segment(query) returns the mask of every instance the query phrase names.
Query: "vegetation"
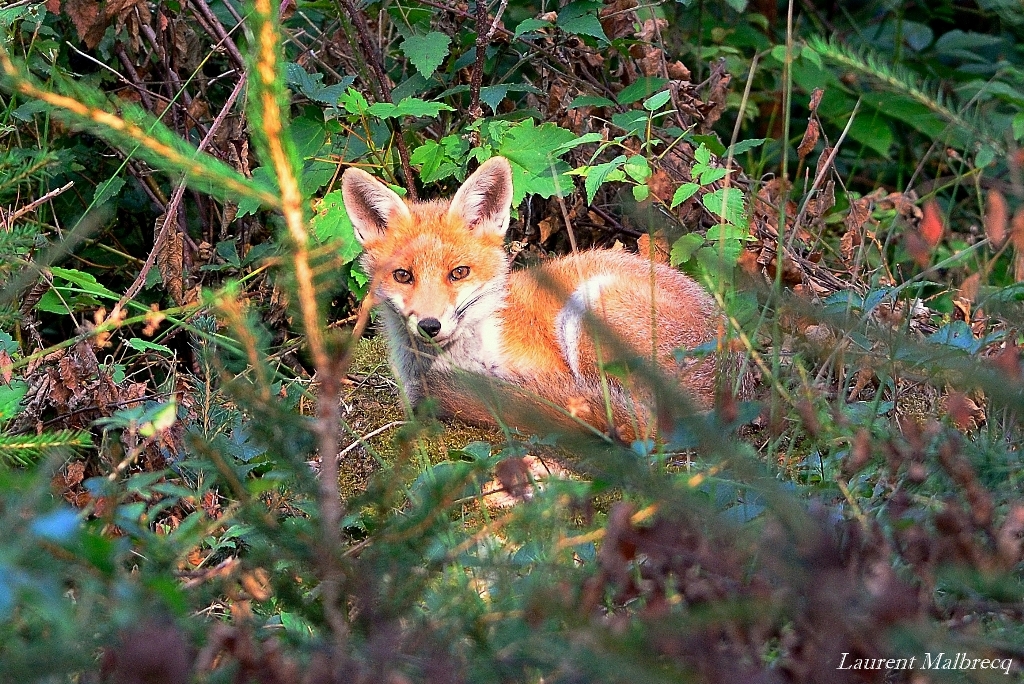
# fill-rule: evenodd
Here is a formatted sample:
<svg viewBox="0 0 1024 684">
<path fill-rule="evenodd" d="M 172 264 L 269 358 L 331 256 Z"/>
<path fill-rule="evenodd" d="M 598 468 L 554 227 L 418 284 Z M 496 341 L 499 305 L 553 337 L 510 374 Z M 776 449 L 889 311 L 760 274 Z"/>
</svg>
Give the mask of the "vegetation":
<svg viewBox="0 0 1024 684">
<path fill-rule="evenodd" d="M 337 1 L 19 0 L 0 9 L 0 680 L 32 682 L 229 682 L 1008 681 L 1024 674 L 1023 375 L 1018 347 L 1024 327 L 1024 14 L 1014 1 L 820 3 L 575 1 L 556 6 L 509 0 L 480 5 L 434 0 Z M 635 248 L 697 276 L 729 314 L 722 340 L 761 383 L 754 397 L 723 396 L 711 414 L 692 413 L 670 382 L 655 383 L 669 425 L 662 443 L 622 443 L 608 435 L 470 430 L 403 407 L 373 332 L 358 244 L 340 198 L 340 173 L 350 164 L 371 170 L 413 198 L 449 194 L 476 164 L 496 154 L 513 162 L 517 216 L 510 250 L 523 262 L 587 247 Z M 573 471 L 524 497 L 538 455 Z M 486 505 L 493 481 L 528 501 L 506 509 Z"/>
</svg>

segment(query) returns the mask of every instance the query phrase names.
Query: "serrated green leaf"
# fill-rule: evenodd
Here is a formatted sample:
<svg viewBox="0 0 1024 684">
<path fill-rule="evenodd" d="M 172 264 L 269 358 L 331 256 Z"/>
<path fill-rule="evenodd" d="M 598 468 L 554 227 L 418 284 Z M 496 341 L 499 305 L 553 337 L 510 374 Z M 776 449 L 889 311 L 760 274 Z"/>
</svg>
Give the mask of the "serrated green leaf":
<svg viewBox="0 0 1024 684">
<path fill-rule="evenodd" d="M 738 188 L 722 188 L 703 196 L 702 201 L 704 205 L 709 211 L 736 226 L 745 227 L 747 223 L 744 206 L 743 194 Z"/>
<path fill-rule="evenodd" d="M 21 402 L 28 390 L 28 386 L 24 381 L 18 380 L 13 380 L 9 385 L 0 384 L 0 421 L 5 421 L 17 415 L 22 409 Z"/>
<path fill-rule="evenodd" d="M 430 78 L 448 55 L 451 38 L 446 34 L 436 31 L 432 31 L 424 35 L 413 35 L 406 38 L 401 45 L 402 52 L 424 78 Z"/>
<path fill-rule="evenodd" d="M 701 171 L 699 175 L 699 181 L 702 186 L 709 185 L 725 177 L 728 173 L 726 169 L 722 168 L 706 168 Z"/>
<path fill-rule="evenodd" d="M 501 135 L 497 153 L 512 161 L 514 186 L 513 204 L 518 205 L 527 194 L 537 194 L 546 198 L 559 193 L 569 193 L 573 187 L 571 179 L 564 175 L 569 169 L 569 165 L 558 157 L 565 152 L 559 148 L 578 137 L 570 131 L 549 122 L 537 127 L 532 119 L 526 119 L 521 123 L 497 132 Z"/>
<path fill-rule="evenodd" d="M 597 0 L 577 0 L 562 8 L 559 12 L 556 23 L 558 27 L 567 33 L 578 35 L 585 35 L 597 38 L 607 43 L 609 41 L 601 25 L 598 15 L 599 11 L 604 5 Z"/>
<path fill-rule="evenodd" d="M 627 159 L 625 155 L 620 155 L 611 161 L 606 163 L 600 164 L 589 168 L 585 181 L 585 188 L 587 195 L 588 204 L 592 203 L 598 190 L 608 178 L 609 174 L 618 169 L 625 163 Z"/>
<path fill-rule="evenodd" d="M 670 265 L 675 266 L 687 263 L 695 252 L 699 248 L 704 244 L 704 238 L 698 233 L 690 233 L 682 236 L 674 242 L 670 252 Z"/>
<path fill-rule="evenodd" d="M 707 146 L 702 142 L 695 151 L 694 154 L 694 158 L 699 164 L 706 165 L 710 162 L 711 153 Z"/>
<path fill-rule="evenodd" d="M 339 105 L 348 113 L 354 115 L 361 115 L 365 113 L 369 107 L 368 101 L 360 92 L 353 88 L 348 88 L 339 99 Z"/>
<path fill-rule="evenodd" d="M 371 115 L 386 118 L 399 118 L 403 116 L 424 117 L 436 117 L 440 111 L 454 111 L 454 108 L 443 103 L 429 102 L 413 97 L 408 97 L 395 104 L 383 102 L 372 105 L 365 111 Z"/>
<path fill-rule="evenodd" d="M 647 159 L 641 155 L 635 155 L 628 158 L 622 168 L 625 173 L 631 178 L 639 183 L 643 183 L 650 177 L 652 172 Z"/>
<path fill-rule="evenodd" d="M 518 24 L 514 32 L 514 37 L 519 38 L 527 33 L 534 32 L 542 28 L 552 27 L 552 22 L 541 20 L 534 18 L 527 18 Z"/>
<path fill-rule="evenodd" d="M 92 202 L 96 207 L 104 204 L 118 194 L 125 184 L 124 179 L 117 177 L 113 177 L 101 183 L 95 188 Z"/>
<path fill-rule="evenodd" d="M 666 90 L 654 95 L 646 99 L 643 103 L 644 109 L 653 112 L 659 109 L 669 101 L 671 97 L 670 91 Z"/>
<path fill-rule="evenodd" d="M 696 183 L 688 182 L 680 186 L 675 192 L 671 201 L 670 208 L 675 208 L 675 207 L 691 198 L 698 190 L 700 186 Z"/>
<path fill-rule="evenodd" d="M 336 244 L 336 249 L 343 263 L 348 263 L 356 259 L 362 251 L 362 247 L 356 238 L 353 226 L 345 208 L 341 189 L 325 195 L 317 207 L 315 213 L 311 220 L 311 229 L 314 236 L 319 242 Z"/>
<path fill-rule="evenodd" d="M 733 156 L 737 156 L 762 145 L 772 139 L 769 138 L 762 138 L 760 139 L 751 139 L 739 141 L 727 149 L 726 154 L 731 153 Z"/>
<path fill-rule="evenodd" d="M 480 93 L 480 101 L 487 105 L 491 109 L 492 113 L 496 114 L 498 105 L 506 96 L 509 91 L 509 84 L 498 84 L 481 88 Z"/>
</svg>

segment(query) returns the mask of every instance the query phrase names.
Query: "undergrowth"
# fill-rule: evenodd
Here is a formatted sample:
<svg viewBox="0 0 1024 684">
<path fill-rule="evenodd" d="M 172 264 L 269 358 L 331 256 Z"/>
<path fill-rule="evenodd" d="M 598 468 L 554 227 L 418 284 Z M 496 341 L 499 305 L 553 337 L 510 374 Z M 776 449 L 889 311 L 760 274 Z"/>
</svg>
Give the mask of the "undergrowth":
<svg viewBox="0 0 1024 684">
<path fill-rule="evenodd" d="M 556 7 L 511 0 L 480 6 L 437 2 L 178 3 L 58 1 L 0 7 L 0 256 L 0 672 L 4 681 L 145 682 L 1007 681 L 1024 673 L 1020 337 L 1024 271 L 1024 60 L 1020 9 L 1008 3 L 779 4 L 742 1 L 660 4 L 579 0 Z M 497 154 L 511 160 L 515 189 L 511 252 L 521 264 L 588 247 L 635 250 L 689 272 L 713 293 L 728 316 L 721 339 L 760 386 L 701 415 L 666 381 L 654 387 L 667 424 L 662 443 L 624 443 L 601 433 L 475 431 L 403 405 L 372 330 L 358 243 L 340 197 L 340 171 L 356 164 L 413 198 L 449 195 L 477 164 Z M 571 473 L 529 488 L 538 459 Z M 524 501 L 508 509 L 488 505 L 495 487 Z"/>
</svg>

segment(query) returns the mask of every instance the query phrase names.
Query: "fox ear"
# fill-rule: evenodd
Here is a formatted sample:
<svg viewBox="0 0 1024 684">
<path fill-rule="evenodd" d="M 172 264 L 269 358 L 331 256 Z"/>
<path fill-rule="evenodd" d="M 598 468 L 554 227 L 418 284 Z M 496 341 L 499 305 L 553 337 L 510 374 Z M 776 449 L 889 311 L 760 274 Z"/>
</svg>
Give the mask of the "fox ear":
<svg viewBox="0 0 1024 684">
<path fill-rule="evenodd" d="M 342 176 L 342 189 L 344 205 L 353 225 L 357 239 L 363 244 L 380 236 L 386 231 L 389 220 L 396 215 L 409 217 L 410 213 L 407 205 L 395 192 L 365 171 L 355 168 L 348 168 Z"/>
<path fill-rule="evenodd" d="M 511 166 L 505 157 L 493 157 L 482 164 L 466 181 L 457 192 L 451 202 L 449 214 L 460 217 L 473 229 L 497 234 L 503 236 L 509 226 L 513 187 Z"/>
</svg>

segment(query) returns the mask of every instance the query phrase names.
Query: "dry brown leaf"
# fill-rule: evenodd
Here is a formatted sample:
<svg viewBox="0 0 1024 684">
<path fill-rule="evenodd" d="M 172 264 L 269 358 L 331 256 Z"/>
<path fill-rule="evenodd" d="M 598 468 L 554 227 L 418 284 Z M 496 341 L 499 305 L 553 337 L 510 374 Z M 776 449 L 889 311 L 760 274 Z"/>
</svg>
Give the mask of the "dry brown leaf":
<svg viewBox="0 0 1024 684">
<path fill-rule="evenodd" d="M 976 402 L 965 394 L 958 391 L 949 391 L 945 401 L 945 408 L 953 424 L 960 430 L 974 430 L 985 423 L 985 412 Z"/>
<path fill-rule="evenodd" d="M 797 149 L 799 158 L 801 161 L 813 150 L 820 138 L 820 126 L 816 118 L 811 118 L 809 121 L 803 137 Z"/>
<path fill-rule="evenodd" d="M 824 91 L 822 88 L 815 88 L 812 92 L 809 102 L 809 108 L 810 112 L 815 113 L 821 101 Z"/>
<path fill-rule="evenodd" d="M 101 10 L 100 3 L 96 0 L 65 0 L 63 9 L 74 25 L 78 35 L 89 50 L 95 49 L 101 41 L 109 20 L 106 14 Z"/>
<path fill-rule="evenodd" d="M 558 230 L 559 226 L 554 219 L 548 217 L 538 222 L 538 226 L 540 234 L 540 243 L 543 244 Z"/>
<path fill-rule="evenodd" d="M 984 217 L 984 226 L 986 235 L 993 246 L 997 249 L 1001 247 L 1006 239 L 1009 219 L 1008 208 L 1005 197 L 997 189 L 993 188 L 988 192 L 986 203 L 986 209 Z"/>
<path fill-rule="evenodd" d="M 183 257 L 184 244 L 182 234 L 172 225 L 158 247 L 156 262 L 164 285 L 177 305 L 181 306 L 184 302 Z M 165 217 L 161 216 L 156 220 L 155 231 L 159 235 Z"/>
<path fill-rule="evenodd" d="M 649 234 L 644 234 L 637 239 L 638 254 L 650 258 L 653 262 L 668 264 L 670 255 L 670 248 L 666 239 L 662 234 L 656 234 L 652 243 Z"/>
<path fill-rule="evenodd" d="M 0 378 L 6 385 L 11 383 L 13 371 L 13 360 L 5 349 L 0 349 Z"/>
<path fill-rule="evenodd" d="M 973 273 L 965 279 L 960 288 L 960 296 L 966 300 L 973 303 L 976 300 L 980 285 L 980 273 Z"/>
<path fill-rule="evenodd" d="M 1024 205 L 1021 205 L 1015 212 L 1010 225 L 1010 237 L 1015 249 L 1019 252 L 1024 252 Z"/>
<path fill-rule="evenodd" d="M 944 223 L 938 203 L 934 200 L 930 200 L 923 206 L 923 216 L 919 228 L 920 235 L 925 241 L 929 248 L 934 248 L 942 238 L 945 230 Z"/>
</svg>

